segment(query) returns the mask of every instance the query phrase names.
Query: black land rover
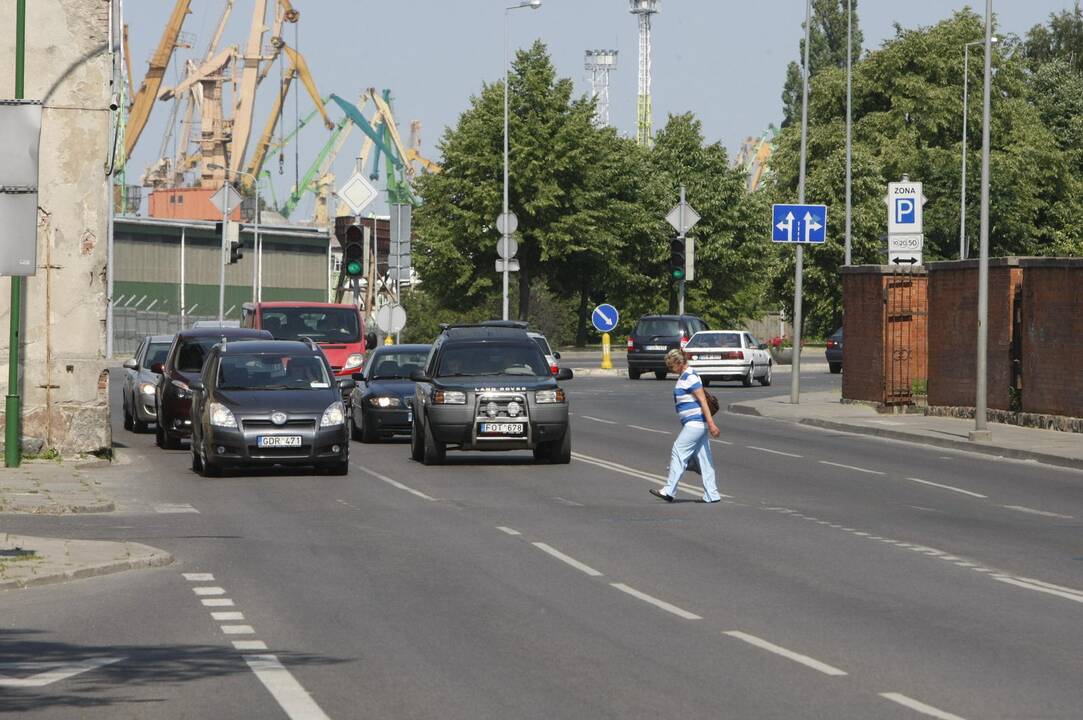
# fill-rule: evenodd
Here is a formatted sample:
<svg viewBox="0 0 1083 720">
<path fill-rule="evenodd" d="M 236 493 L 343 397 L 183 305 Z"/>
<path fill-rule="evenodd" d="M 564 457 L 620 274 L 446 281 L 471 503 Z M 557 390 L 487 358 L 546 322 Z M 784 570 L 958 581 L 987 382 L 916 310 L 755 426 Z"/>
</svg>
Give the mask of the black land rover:
<svg viewBox="0 0 1083 720">
<path fill-rule="evenodd" d="M 567 398 L 557 381 L 572 378 L 572 370 L 563 367 L 555 378 L 539 348 L 523 329 L 510 323 L 446 326 L 435 342 L 424 367 L 415 371 L 411 377 L 415 382 L 411 452 L 413 459 L 428 465 L 443 463 L 448 445 L 464 450 L 532 450 L 536 460 L 562 464 L 570 463 L 571 447 Z"/>
</svg>

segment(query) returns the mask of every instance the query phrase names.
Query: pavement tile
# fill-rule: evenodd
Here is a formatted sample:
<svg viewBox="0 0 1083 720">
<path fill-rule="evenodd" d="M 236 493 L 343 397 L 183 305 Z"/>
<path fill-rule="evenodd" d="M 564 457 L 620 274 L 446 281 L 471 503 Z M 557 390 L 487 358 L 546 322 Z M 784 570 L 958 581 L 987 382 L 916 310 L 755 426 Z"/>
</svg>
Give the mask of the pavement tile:
<svg viewBox="0 0 1083 720">
<path fill-rule="evenodd" d="M 110 475 L 121 471 L 116 465 L 108 461 L 95 459 L 87 461 L 25 461 L 17 468 L 0 468 L 0 513 L 63 514 L 112 512 L 115 508 L 115 503 L 103 489 L 103 482 Z"/>
</svg>

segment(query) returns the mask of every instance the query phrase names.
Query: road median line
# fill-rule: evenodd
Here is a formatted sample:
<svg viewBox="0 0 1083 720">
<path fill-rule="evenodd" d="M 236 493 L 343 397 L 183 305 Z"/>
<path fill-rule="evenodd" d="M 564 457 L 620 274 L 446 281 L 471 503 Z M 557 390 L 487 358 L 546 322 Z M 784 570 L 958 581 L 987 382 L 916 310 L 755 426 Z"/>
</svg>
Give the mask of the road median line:
<svg viewBox="0 0 1083 720">
<path fill-rule="evenodd" d="M 354 466 L 363 472 L 376 478 L 396 488 L 404 491 L 428 501 L 437 501 L 437 498 L 426 494 L 381 474 L 360 465 L 354 464 Z"/>
<path fill-rule="evenodd" d="M 755 636 L 741 631 L 724 631 L 723 634 L 785 658 L 830 676 L 846 676 L 847 672 L 803 654 L 798 653 Z"/>
</svg>

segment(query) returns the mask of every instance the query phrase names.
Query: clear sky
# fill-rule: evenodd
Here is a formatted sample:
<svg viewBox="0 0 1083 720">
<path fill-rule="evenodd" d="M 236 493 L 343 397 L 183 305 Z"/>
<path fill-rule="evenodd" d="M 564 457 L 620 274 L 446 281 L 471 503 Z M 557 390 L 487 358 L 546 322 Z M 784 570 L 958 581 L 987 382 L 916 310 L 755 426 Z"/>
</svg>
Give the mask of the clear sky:
<svg viewBox="0 0 1083 720">
<path fill-rule="evenodd" d="M 504 8 L 515 0 L 384 0 L 292 0 L 301 15 L 295 45 L 294 26 L 286 25 L 285 40 L 305 54 L 321 92 L 355 98 L 366 87 L 391 88 L 398 123 L 405 140 L 412 120 L 422 121 L 423 152 L 438 161 L 435 145 L 446 126 L 453 124 L 482 84 L 502 77 Z M 732 153 L 748 135 L 756 135 L 781 116 L 780 96 L 787 63 L 797 58 L 804 11 L 804 0 L 662 0 L 653 31 L 653 102 L 656 127 L 665 122 L 666 113 L 692 111 L 702 120 L 707 139 L 721 141 Z M 623 134 L 635 131 L 638 26 L 626 0 L 544 0 L 540 10 L 521 9 L 508 14 L 511 48 L 526 46 L 538 37 L 547 43 L 559 74 L 575 79 L 578 92 L 590 91 L 583 60 L 585 49 L 618 49 L 620 62 L 611 80 L 611 121 Z M 867 48 L 874 48 L 893 35 L 895 22 L 909 28 L 932 24 L 973 3 L 950 0 L 859 0 L 858 13 Z M 124 4 L 137 87 L 174 3 L 169 0 L 128 0 Z M 1021 34 L 1053 13 L 1072 7 L 1074 0 L 994 0 L 999 32 Z M 157 155 L 169 113 L 167 104 L 158 102 L 129 167 L 133 178 Z M 225 0 L 194 0 L 183 31 L 195 35 L 195 53 L 203 53 Z M 254 0 L 237 0 L 224 44 L 244 44 Z M 318 122 L 303 131 L 299 145 L 301 176 L 328 137 Z M 287 192 L 295 177 L 293 146 L 287 150 L 285 174 L 277 176 L 277 159 L 268 159 L 279 197 Z M 362 135 L 355 133 L 336 162 L 337 186 L 349 175 Z M 257 136 L 269 111 L 277 68 L 262 87 L 252 133 Z M 299 113 L 303 116 L 312 109 L 311 101 L 302 94 Z M 294 120 L 292 99 L 286 117 L 287 133 Z M 175 71 L 172 66 L 166 80 L 172 84 Z M 194 51 L 180 50 L 181 58 Z"/>
</svg>

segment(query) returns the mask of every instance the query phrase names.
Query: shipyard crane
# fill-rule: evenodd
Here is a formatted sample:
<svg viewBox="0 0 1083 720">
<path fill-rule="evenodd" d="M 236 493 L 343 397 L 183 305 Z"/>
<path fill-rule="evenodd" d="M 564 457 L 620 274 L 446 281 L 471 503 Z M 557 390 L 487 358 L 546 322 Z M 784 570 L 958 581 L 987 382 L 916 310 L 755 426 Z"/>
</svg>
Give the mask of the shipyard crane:
<svg viewBox="0 0 1083 720">
<path fill-rule="evenodd" d="M 232 122 L 232 136 L 229 150 L 228 167 L 234 174 L 239 172 L 247 151 L 251 131 L 257 83 L 260 69 L 263 37 L 266 30 L 265 24 L 267 0 L 255 0 L 248 39 L 243 53 L 239 58 L 242 66 L 241 77 L 237 91 L 238 99 Z"/>
</svg>

